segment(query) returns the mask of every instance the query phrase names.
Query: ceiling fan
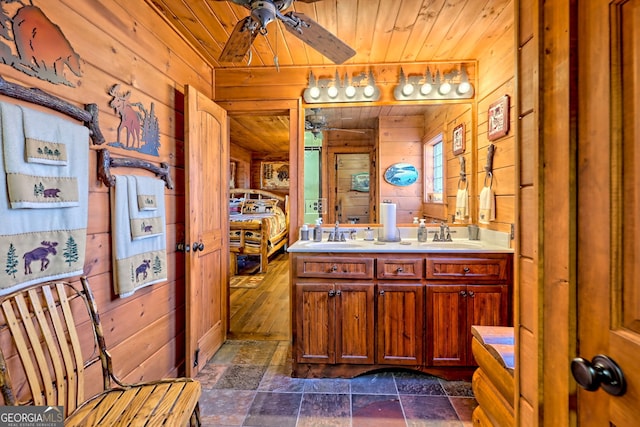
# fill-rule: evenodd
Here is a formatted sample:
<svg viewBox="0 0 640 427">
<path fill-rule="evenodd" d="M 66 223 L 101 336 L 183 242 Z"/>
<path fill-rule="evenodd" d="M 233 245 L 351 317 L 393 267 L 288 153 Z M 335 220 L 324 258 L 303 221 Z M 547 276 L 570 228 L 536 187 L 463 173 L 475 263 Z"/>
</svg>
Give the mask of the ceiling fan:
<svg viewBox="0 0 640 427">
<path fill-rule="evenodd" d="M 335 63 L 340 64 L 352 57 L 357 52 L 317 23 L 302 13 L 290 12 L 283 15 L 282 11 L 287 9 L 296 1 L 307 3 L 312 3 L 319 0 L 213 0 L 217 1 L 231 1 L 250 10 L 251 14 L 238 22 L 234 28 L 219 58 L 220 62 L 241 62 L 247 53 L 258 34 L 267 35 L 267 24 L 277 19 L 283 22 L 284 26 L 288 31 Z"/>
<path fill-rule="evenodd" d="M 330 127 L 327 120 L 326 116 L 322 113 L 320 109 L 311 109 L 312 113 L 305 117 L 305 130 L 311 132 L 316 138 L 322 131 L 339 131 L 357 133 L 363 134 L 367 131 L 359 129 L 350 129 Z"/>
</svg>

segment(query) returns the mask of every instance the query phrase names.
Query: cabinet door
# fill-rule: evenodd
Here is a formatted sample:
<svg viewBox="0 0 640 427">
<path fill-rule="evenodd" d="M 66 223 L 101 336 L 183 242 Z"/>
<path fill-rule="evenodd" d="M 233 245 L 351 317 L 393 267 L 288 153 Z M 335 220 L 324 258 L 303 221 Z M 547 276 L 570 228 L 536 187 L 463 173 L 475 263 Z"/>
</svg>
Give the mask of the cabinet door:
<svg viewBox="0 0 640 427">
<path fill-rule="evenodd" d="M 336 294 L 335 298 L 336 308 L 336 334 L 335 338 L 336 348 L 336 363 L 363 364 L 374 364 L 374 283 L 336 283 Z"/>
<path fill-rule="evenodd" d="M 377 363 L 384 364 L 407 365 L 421 365 L 423 361 L 423 345 L 424 327 L 423 322 L 424 286 L 413 283 L 379 283 L 377 289 L 378 293 L 377 298 Z"/>
<path fill-rule="evenodd" d="M 427 285 L 427 330 L 428 366 L 463 366 L 467 364 L 467 352 L 466 338 L 468 329 L 466 304 L 467 296 L 467 285 Z"/>
<path fill-rule="evenodd" d="M 467 288 L 467 317 L 468 327 L 465 332 L 468 352 L 468 362 L 471 366 L 477 364 L 474 359 L 471 350 L 471 326 L 475 325 L 486 326 L 509 326 L 507 285 L 469 285 Z"/>
<path fill-rule="evenodd" d="M 336 292 L 334 284 L 320 283 L 297 283 L 296 288 L 296 331 L 294 344 L 296 347 L 297 361 L 301 363 L 335 363 L 335 296 Z"/>
</svg>

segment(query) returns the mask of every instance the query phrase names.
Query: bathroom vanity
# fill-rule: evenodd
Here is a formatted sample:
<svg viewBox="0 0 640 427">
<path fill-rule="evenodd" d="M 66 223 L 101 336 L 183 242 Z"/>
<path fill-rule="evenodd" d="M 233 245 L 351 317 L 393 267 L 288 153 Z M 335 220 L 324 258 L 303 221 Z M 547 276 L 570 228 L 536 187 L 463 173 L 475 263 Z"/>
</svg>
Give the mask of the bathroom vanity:
<svg viewBox="0 0 640 427">
<path fill-rule="evenodd" d="M 471 350 L 471 325 L 512 326 L 512 285 L 513 249 L 484 242 L 462 239 L 449 242 L 422 242 L 406 239 L 396 243 L 368 242 L 359 240 L 342 242 L 297 242 L 290 247 L 293 356 L 293 377 L 351 377 L 372 370 L 395 367 L 407 368 L 433 374 L 449 379 L 469 379 L 476 366 Z"/>
</svg>

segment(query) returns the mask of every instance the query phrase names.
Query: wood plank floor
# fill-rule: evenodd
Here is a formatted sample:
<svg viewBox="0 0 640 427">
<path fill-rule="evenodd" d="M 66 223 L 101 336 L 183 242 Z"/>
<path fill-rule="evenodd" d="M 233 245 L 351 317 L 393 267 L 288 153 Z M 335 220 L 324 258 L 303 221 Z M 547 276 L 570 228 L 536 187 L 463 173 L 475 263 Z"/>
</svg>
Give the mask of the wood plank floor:
<svg viewBox="0 0 640 427">
<path fill-rule="evenodd" d="M 244 288 L 230 288 L 230 329 L 228 333 L 228 339 L 247 340 L 289 340 L 290 336 L 289 273 L 289 258 L 287 253 L 277 253 L 270 261 L 262 282 L 256 289 Z"/>
</svg>

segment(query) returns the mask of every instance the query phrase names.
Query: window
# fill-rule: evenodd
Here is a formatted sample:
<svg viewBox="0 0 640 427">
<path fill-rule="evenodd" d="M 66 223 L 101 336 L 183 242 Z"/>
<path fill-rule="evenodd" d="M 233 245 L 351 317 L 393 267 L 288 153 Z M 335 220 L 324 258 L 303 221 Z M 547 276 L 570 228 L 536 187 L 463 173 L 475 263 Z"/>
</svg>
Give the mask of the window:
<svg viewBox="0 0 640 427">
<path fill-rule="evenodd" d="M 424 151 L 423 155 L 424 163 L 424 201 L 428 203 L 442 203 L 444 191 L 444 177 L 443 136 L 440 134 L 435 137 L 425 142 L 423 147 Z"/>
</svg>

